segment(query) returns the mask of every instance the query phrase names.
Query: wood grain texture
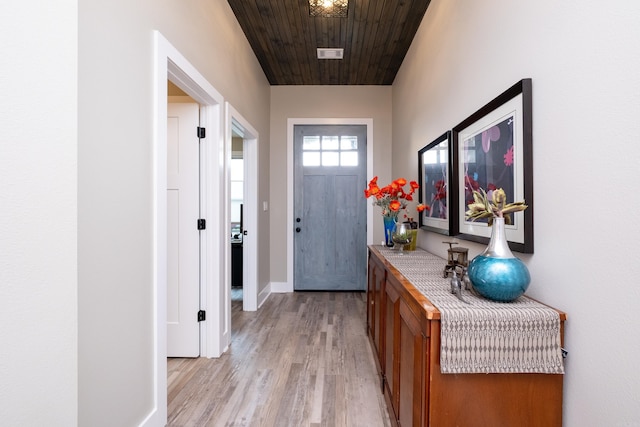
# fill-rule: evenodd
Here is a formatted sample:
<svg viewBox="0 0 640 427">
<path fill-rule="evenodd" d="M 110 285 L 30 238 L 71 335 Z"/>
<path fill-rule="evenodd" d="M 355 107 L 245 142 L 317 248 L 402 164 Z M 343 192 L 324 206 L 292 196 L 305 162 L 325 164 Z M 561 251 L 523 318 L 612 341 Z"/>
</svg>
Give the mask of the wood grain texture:
<svg viewBox="0 0 640 427">
<path fill-rule="evenodd" d="M 349 1 L 347 18 L 310 17 L 308 1 L 303 0 L 227 0 L 261 65 L 270 85 L 391 85 L 428 7 L 430 0 L 379 1 Z M 316 48 L 344 48 L 343 60 L 317 60 Z"/>
<path fill-rule="evenodd" d="M 551 374 L 442 374 L 440 363 L 440 313 L 431 302 L 396 269 L 386 265 L 384 258 L 374 247 L 370 247 L 368 295 L 368 307 L 383 306 L 378 310 L 369 308 L 368 327 L 371 342 L 376 343 L 375 331 L 383 331 L 378 353 L 380 374 L 384 379 L 385 399 L 393 418 L 393 426 L 453 427 L 464 426 L 474 427 L 479 426 L 505 427 L 518 426 L 543 427 L 562 427 L 563 375 Z M 566 313 L 559 312 L 561 320 L 561 334 Z"/>
<path fill-rule="evenodd" d="M 241 312 L 241 301 L 232 301 L 233 309 L 232 320 L 233 330 L 231 348 L 219 359 L 168 359 L 168 426 L 358 426 L 391 426 L 381 391 L 372 352 L 365 330 L 365 293 L 337 292 L 296 292 L 288 294 L 272 294 L 258 312 Z"/>
</svg>

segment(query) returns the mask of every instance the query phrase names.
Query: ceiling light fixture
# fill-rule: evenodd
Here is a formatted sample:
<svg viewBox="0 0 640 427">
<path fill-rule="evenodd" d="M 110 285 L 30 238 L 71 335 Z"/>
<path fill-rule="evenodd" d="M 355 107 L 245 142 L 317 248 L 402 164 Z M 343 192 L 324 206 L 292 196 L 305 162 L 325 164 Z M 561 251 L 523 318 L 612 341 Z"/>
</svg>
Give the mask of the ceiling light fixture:
<svg viewBox="0 0 640 427">
<path fill-rule="evenodd" d="M 347 17 L 348 0 L 309 0 L 310 16 L 323 17 Z"/>
</svg>

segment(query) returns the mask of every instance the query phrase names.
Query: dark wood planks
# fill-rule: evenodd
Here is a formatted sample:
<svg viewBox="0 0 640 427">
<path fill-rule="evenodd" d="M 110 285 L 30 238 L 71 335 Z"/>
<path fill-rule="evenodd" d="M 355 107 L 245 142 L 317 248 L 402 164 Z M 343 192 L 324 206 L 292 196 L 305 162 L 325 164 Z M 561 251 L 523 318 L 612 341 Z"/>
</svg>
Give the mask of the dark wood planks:
<svg viewBox="0 0 640 427">
<path fill-rule="evenodd" d="M 260 63 L 271 85 L 391 85 L 427 9 L 430 0 L 350 0 L 347 18 L 310 17 L 307 0 L 227 0 Z M 344 60 L 319 60 L 316 56 L 316 48 L 344 48 Z"/>
</svg>

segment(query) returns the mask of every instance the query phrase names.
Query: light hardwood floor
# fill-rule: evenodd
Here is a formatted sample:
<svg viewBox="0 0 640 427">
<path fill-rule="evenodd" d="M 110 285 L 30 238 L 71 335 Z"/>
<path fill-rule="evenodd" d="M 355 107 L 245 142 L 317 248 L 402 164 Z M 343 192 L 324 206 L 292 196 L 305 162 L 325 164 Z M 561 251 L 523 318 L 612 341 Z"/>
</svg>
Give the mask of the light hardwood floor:
<svg viewBox="0 0 640 427">
<path fill-rule="evenodd" d="M 321 426 L 386 427 L 390 424 L 374 363 L 371 347 L 365 332 L 365 318 L 366 294 L 343 292 L 297 292 L 286 294 L 272 294 L 258 312 L 242 312 L 242 301 L 232 300 L 232 342 L 229 350 L 219 359 L 168 359 L 168 426 L 273 426 L 312 427 Z"/>
</svg>

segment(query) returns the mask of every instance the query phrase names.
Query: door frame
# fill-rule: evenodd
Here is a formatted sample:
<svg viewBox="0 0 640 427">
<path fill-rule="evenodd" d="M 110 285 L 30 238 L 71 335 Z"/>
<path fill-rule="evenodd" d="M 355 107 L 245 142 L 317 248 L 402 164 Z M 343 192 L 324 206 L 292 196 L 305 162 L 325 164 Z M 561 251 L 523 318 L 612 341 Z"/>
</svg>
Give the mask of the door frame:
<svg viewBox="0 0 640 427">
<path fill-rule="evenodd" d="M 294 235 L 293 231 L 294 227 L 294 181 L 294 126 L 299 125 L 366 125 L 367 129 L 367 150 L 366 154 L 367 162 L 367 170 L 366 174 L 369 179 L 373 174 L 373 150 L 374 146 L 373 129 L 373 118 L 289 118 L 287 121 L 287 234 L 287 280 L 285 289 L 279 289 L 279 291 L 286 292 L 294 292 L 294 266 L 293 262 L 294 254 Z M 371 225 L 373 221 L 373 211 L 371 203 L 367 203 L 367 244 L 372 244 L 373 240 L 373 229 Z M 363 191 L 367 183 L 363 183 Z"/>
<path fill-rule="evenodd" d="M 225 205 L 225 224 L 229 225 L 231 221 L 230 184 L 230 167 L 233 131 L 237 132 L 243 139 L 244 187 L 243 229 L 248 231 L 248 239 L 243 238 L 243 311 L 256 311 L 266 297 L 259 299 L 257 271 L 258 257 L 257 251 L 259 233 L 257 216 L 258 212 L 258 151 L 259 135 L 255 128 L 228 102 L 225 102 L 225 122 L 226 126 L 225 139 Z M 227 305 L 225 325 L 231 325 L 231 235 L 229 231 L 226 235 L 225 248 L 225 263 L 228 267 L 225 279 L 225 295 L 224 300 Z"/>
<path fill-rule="evenodd" d="M 224 253 L 222 243 L 227 227 L 223 227 L 222 197 L 224 193 L 221 167 L 223 142 L 223 97 L 159 31 L 153 31 L 154 59 L 153 76 L 154 116 L 152 153 L 153 173 L 152 229 L 153 235 L 152 262 L 153 284 L 153 342 L 152 346 L 153 356 L 152 376 L 154 380 L 152 408 L 140 425 L 145 426 L 165 425 L 167 420 L 167 335 L 166 331 L 167 291 L 167 200 L 166 193 L 167 171 L 167 80 L 171 81 L 200 104 L 200 126 L 208 129 L 201 151 L 201 210 L 210 225 L 201 242 L 201 296 L 201 308 L 212 314 L 221 310 L 222 299 L 220 294 L 225 272 L 225 265 L 221 260 Z M 220 326 L 213 315 L 201 325 L 201 356 L 218 357 L 222 352 L 220 337 Z"/>
</svg>

